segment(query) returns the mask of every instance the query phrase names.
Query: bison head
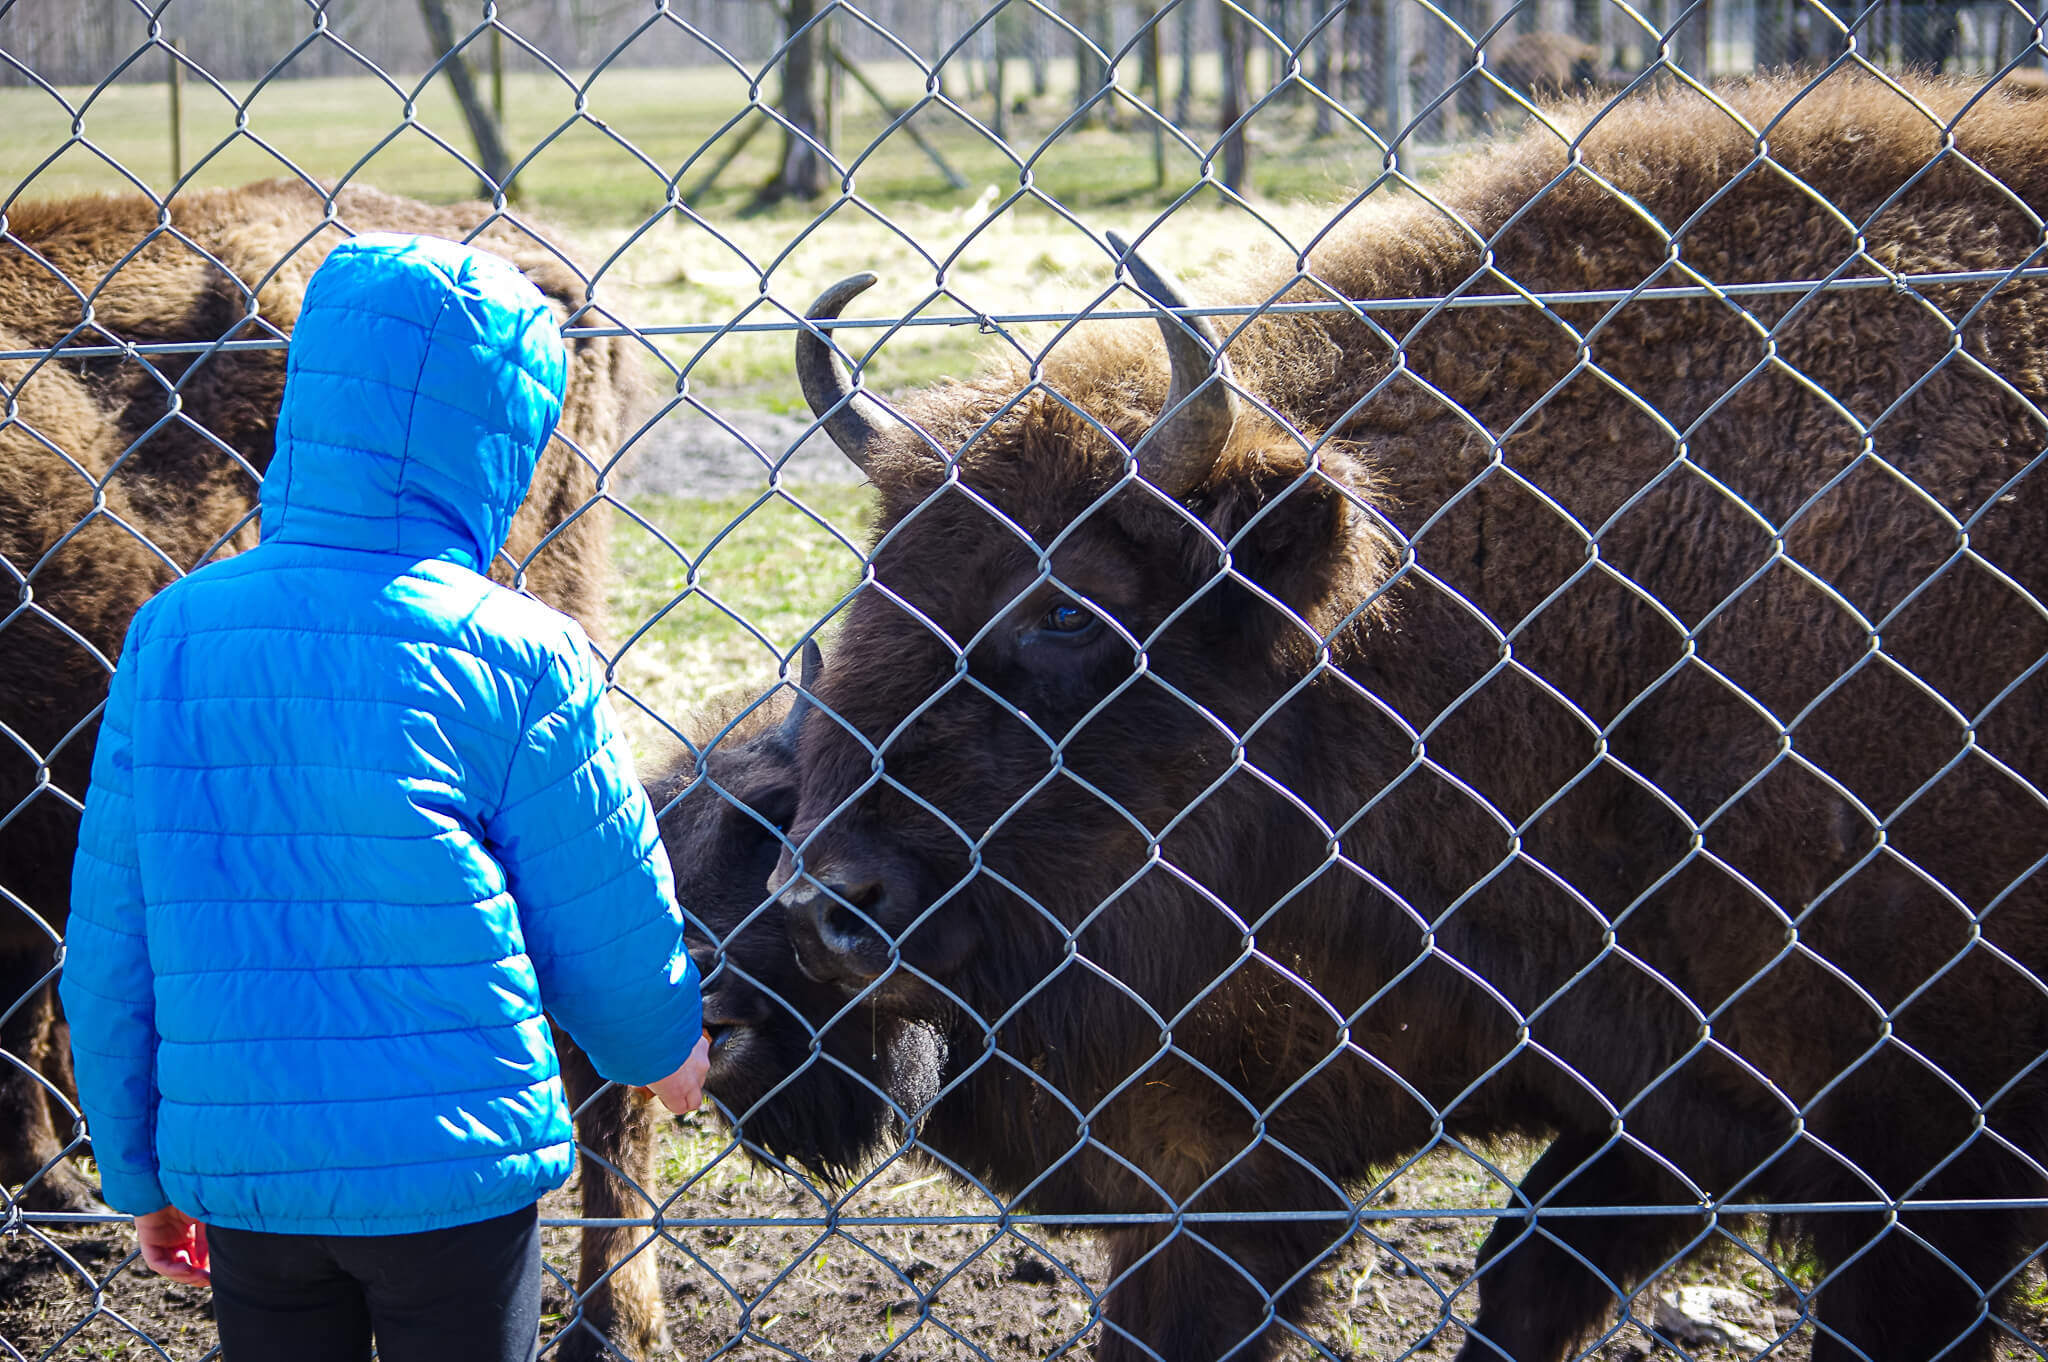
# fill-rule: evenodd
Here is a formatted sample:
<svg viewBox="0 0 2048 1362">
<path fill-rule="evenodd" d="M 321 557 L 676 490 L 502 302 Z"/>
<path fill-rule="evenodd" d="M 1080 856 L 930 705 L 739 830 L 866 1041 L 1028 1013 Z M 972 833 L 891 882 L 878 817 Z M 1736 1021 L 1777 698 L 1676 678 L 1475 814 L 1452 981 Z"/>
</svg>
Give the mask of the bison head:
<svg viewBox="0 0 2048 1362">
<path fill-rule="evenodd" d="M 797 805 L 796 746 L 823 663 L 815 643 L 806 643 L 800 689 L 785 710 L 772 698 L 729 723 L 705 722 L 702 743 L 661 764 L 647 782 L 682 903 L 691 918 L 692 951 L 705 981 L 704 1019 L 713 1043 L 709 1089 L 753 1150 L 835 1178 L 862 1162 L 880 1146 L 898 1114 L 923 1102 L 939 1066 L 931 1028 L 848 1004 L 845 995 L 798 972 L 787 942 L 782 909 L 767 889 Z"/>
<path fill-rule="evenodd" d="M 1357 691 L 1333 666 L 1378 598 L 1392 559 L 1352 451 L 1275 421 L 1256 395 L 1271 365 L 1331 361 L 1266 343 L 1235 371 L 1207 320 L 1185 315 L 1177 290 L 1119 243 L 1134 284 L 1160 308 L 1158 331 L 1110 323 L 1067 337 L 1043 363 L 944 387 L 889 410 L 851 383 L 820 333 L 799 339 L 799 377 L 822 426 L 871 478 L 881 499 L 871 581 L 857 594 L 802 743 L 802 791 L 776 880 L 796 960 L 807 979 L 892 1015 L 933 1019 L 949 1032 L 954 1062 L 947 1084 L 1002 1083 L 1048 1122 L 1026 1138 L 952 1143 L 942 1153 L 1020 1157 L 1009 1181 L 1030 1180 L 1075 1142 L 1104 1139 L 1106 1110 L 1136 1087 L 1183 1083 L 1229 1105 L 1286 1087 L 1266 1043 L 1297 1044 L 1330 1012 L 1285 959 L 1292 903 L 1335 862 L 1336 829 L 1351 814 L 1287 710 L 1310 692 Z M 829 289 L 810 314 L 829 321 L 873 279 L 865 275 Z M 1247 1007 L 1299 1037 L 1237 1042 Z M 1392 724 L 1357 737 L 1407 755 Z M 1155 1091 L 1142 1106 L 1150 1125 L 1174 1119 Z M 952 1110 L 1022 1110 L 985 1094 Z M 1154 1173 L 1176 1155 L 1138 1160 Z"/>
</svg>

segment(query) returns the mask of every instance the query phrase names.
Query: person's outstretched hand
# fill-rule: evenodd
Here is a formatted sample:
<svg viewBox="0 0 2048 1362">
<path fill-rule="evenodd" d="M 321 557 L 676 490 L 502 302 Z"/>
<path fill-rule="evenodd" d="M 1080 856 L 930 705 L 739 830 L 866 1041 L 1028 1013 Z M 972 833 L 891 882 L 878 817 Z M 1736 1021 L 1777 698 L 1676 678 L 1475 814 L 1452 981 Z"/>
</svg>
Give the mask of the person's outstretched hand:
<svg viewBox="0 0 2048 1362">
<path fill-rule="evenodd" d="M 696 1110 L 703 1100 L 703 1086 L 708 1074 L 710 1040 L 708 1034 L 701 1037 L 683 1065 L 671 1075 L 647 1086 L 671 1113 L 681 1115 Z"/>
<path fill-rule="evenodd" d="M 134 1217 L 134 1223 L 144 1263 L 153 1272 L 190 1285 L 205 1286 L 210 1284 L 209 1257 L 205 1226 L 173 1206 L 167 1206 L 157 1211 Z"/>
</svg>

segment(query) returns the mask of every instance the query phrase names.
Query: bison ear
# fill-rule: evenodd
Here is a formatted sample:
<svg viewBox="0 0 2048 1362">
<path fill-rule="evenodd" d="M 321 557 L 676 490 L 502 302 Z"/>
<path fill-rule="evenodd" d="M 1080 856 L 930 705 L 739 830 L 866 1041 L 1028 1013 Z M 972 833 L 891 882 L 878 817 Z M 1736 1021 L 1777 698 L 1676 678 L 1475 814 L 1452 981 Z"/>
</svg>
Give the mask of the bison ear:
<svg viewBox="0 0 2048 1362">
<path fill-rule="evenodd" d="M 1384 559 L 1382 538 L 1372 532 L 1370 521 L 1330 473 L 1310 470 L 1307 458 L 1296 448 L 1231 460 L 1208 485 L 1199 510 L 1210 529 L 1230 547 L 1235 569 L 1320 632 L 1346 611 L 1341 602 L 1369 589 Z M 1205 542 L 1194 551 L 1203 560 L 1198 571 L 1213 571 L 1213 546 Z M 1270 608 L 1249 613 L 1275 623 L 1278 617 Z M 1324 457 L 1332 462 L 1349 457 L 1331 452 Z"/>
</svg>

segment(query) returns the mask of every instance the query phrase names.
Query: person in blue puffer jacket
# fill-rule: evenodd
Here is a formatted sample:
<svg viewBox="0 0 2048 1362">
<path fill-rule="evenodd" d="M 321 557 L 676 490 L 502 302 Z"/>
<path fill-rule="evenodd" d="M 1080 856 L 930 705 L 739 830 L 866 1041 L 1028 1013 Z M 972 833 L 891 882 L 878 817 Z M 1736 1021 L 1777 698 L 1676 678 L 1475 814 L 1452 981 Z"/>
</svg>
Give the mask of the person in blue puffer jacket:
<svg viewBox="0 0 2048 1362">
<path fill-rule="evenodd" d="M 572 1172 L 573 1134 L 544 1007 L 611 1080 L 650 1087 L 673 1110 L 697 1106 L 706 1065 L 698 984 L 655 820 L 603 701 L 603 681 L 575 622 L 486 578 L 560 412 L 567 364 L 557 322 L 539 291 L 503 259 L 435 238 L 371 235 L 335 246 L 309 283 L 290 347 L 275 455 L 262 482 L 260 545 L 174 582 L 136 613 L 110 686 L 81 830 L 63 981 L 78 1083 L 107 1202 L 136 1218 L 146 1262 L 174 1278 L 211 1282 L 225 1358 L 367 1359 L 373 1334 L 384 1361 L 530 1358 L 536 1350 L 540 1276 L 535 1202 Z"/>
</svg>

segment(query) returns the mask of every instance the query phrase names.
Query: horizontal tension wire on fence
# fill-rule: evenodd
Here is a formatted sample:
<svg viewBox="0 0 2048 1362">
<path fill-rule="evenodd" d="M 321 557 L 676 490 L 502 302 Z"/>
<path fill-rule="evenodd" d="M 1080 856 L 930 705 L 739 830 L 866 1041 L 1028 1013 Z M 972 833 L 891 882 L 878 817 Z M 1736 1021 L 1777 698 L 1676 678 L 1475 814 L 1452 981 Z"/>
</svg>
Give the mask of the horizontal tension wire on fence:
<svg viewBox="0 0 2048 1362">
<path fill-rule="evenodd" d="M 1408 312 L 1429 310 L 1540 305 L 1546 307 L 1650 301 L 1695 301 L 1872 289 L 1906 290 L 2048 280 L 2048 266 L 2008 270 L 1984 270 L 1718 285 L 1653 286 L 1648 288 L 1493 294 L 1289 303 L 1194 306 L 1177 309 L 1121 309 L 1083 315 L 1089 320 L 1156 320 L 1168 315 L 1235 318 L 1293 313 Z M 281 339 L 88 345 L 0 351 L 0 361 L 35 361 L 57 353 L 67 358 L 98 358 L 285 349 L 289 341 Z M 798 333 L 814 329 L 804 320 L 786 319 L 754 322 L 563 328 L 564 338 L 706 336 L 740 333 Z M 833 319 L 833 330 L 884 329 L 937 326 L 988 329 L 1034 324 L 1066 324 L 1076 319 L 1070 312 Z"/>
</svg>

